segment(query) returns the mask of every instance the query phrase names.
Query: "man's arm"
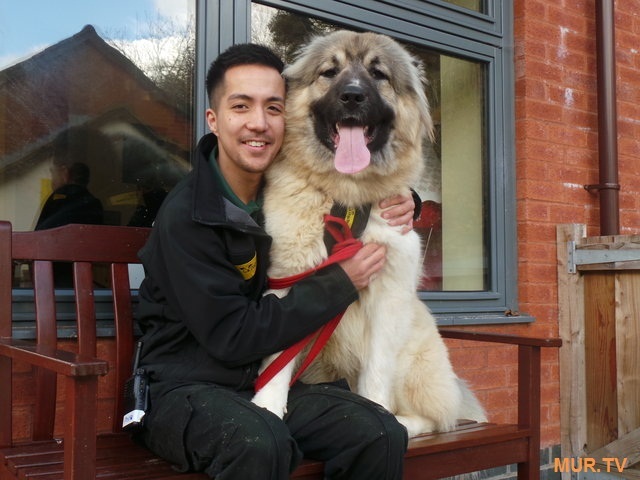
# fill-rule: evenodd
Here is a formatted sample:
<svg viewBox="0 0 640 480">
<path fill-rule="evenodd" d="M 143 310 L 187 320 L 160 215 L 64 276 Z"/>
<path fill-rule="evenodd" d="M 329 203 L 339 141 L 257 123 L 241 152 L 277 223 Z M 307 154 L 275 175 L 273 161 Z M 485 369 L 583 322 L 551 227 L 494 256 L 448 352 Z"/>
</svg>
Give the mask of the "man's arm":
<svg viewBox="0 0 640 480">
<path fill-rule="evenodd" d="M 157 289 L 154 295 L 157 302 L 165 303 L 175 319 L 183 322 L 194 337 L 211 356 L 232 366 L 249 363 L 287 347 L 315 331 L 358 298 L 356 287 L 346 271 L 339 265 L 332 265 L 297 283 L 281 298 L 271 295 L 249 297 L 246 281 L 228 257 L 225 246 L 216 229 L 186 220 L 179 220 L 171 226 L 164 222 L 157 224 L 154 233 L 154 243 L 143 259 L 147 271 Z"/>
</svg>

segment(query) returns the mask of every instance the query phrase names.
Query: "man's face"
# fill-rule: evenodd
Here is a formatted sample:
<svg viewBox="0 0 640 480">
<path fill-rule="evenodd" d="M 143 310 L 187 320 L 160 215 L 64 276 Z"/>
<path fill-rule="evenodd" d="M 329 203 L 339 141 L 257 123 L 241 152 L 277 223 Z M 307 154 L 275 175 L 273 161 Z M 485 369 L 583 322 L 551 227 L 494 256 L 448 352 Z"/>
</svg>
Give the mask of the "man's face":
<svg viewBox="0 0 640 480">
<path fill-rule="evenodd" d="M 221 170 L 225 175 L 243 176 L 247 174 L 262 174 L 272 162 L 281 147 L 284 135 L 285 83 L 278 71 L 269 67 L 258 65 L 241 65 L 229 69 L 225 74 L 223 84 L 213 93 L 215 105 L 213 109 L 208 109 L 206 113 L 209 129 L 218 136 L 219 162 Z"/>
<path fill-rule="evenodd" d="M 51 181 L 51 185 L 53 191 L 67 184 L 69 175 L 68 168 L 63 165 L 57 164 L 54 162 L 50 167 Z"/>
</svg>

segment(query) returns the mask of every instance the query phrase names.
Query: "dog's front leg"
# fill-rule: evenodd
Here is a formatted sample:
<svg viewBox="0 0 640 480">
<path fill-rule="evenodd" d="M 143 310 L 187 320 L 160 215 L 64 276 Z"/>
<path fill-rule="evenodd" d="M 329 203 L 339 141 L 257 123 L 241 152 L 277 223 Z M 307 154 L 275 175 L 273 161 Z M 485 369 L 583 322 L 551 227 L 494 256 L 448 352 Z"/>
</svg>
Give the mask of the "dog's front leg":
<svg viewBox="0 0 640 480">
<path fill-rule="evenodd" d="M 394 389 L 398 373 L 397 362 L 401 350 L 408 339 L 409 330 L 397 324 L 406 322 L 403 306 L 387 295 L 385 300 L 380 301 L 383 297 L 384 293 L 372 284 L 366 294 L 374 297 L 367 300 L 372 302 L 366 312 L 366 322 L 370 322 L 370 328 L 366 354 L 363 360 L 362 368 L 358 381 L 358 393 L 363 396 L 381 405 L 394 414 L 396 409 Z"/>
<path fill-rule="evenodd" d="M 382 241 L 387 244 L 387 259 L 384 269 L 377 274 L 366 290 L 361 293 L 361 298 L 359 302 L 363 309 L 361 315 L 365 324 L 365 329 L 369 334 L 366 340 L 366 351 L 361 361 L 362 366 L 358 382 L 358 393 L 380 404 L 393 413 L 397 410 L 395 391 L 397 379 L 402 374 L 398 370 L 398 364 L 401 353 L 412 334 L 413 304 L 422 265 L 414 260 L 420 256 L 420 239 L 414 231 L 403 236 L 397 228 L 389 228 L 378 215 L 372 215 L 369 227 L 370 241 Z"/>
<path fill-rule="evenodd" d="M 260 390 L 256 393 L 252 399 L 253 403 L 270 411 L 282 419 L 286 412 L 289 386 L 293 373 L 296 362 L 295 357 L 283 368 Z M 276 353 L 263 360 L 260 372 L 264 371 L 264 369 L 276 359 L 279 353 Z"/>
</svg>

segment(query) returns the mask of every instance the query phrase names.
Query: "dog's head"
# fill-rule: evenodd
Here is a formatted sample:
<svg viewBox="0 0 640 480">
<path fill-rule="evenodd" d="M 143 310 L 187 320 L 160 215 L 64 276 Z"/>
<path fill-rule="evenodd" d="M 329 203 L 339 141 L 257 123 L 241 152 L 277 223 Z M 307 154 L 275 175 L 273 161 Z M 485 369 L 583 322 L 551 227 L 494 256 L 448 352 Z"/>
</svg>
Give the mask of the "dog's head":
<svg viewBox="0 0 640 480">
<path fill-rule="evenodd" d="M 421 64 L 393 39 L 380 34 L 339 31 L 315 39 L 303 48 L 296 61 L 284 71 L 288 84 L 287 105 L 287 135 L 283 154 L 288 160 L 311 174 L 315 172 L 338 183 L 360 181 L 364 178 L 386 177 L 385 183 L 389 184 L 389 176 L 396 178 L 404 187 L 416 181 L 422 166 L 422 141 L 431 133 L 432 125 L 424 89 L 424 77 Z"/>
</svg>

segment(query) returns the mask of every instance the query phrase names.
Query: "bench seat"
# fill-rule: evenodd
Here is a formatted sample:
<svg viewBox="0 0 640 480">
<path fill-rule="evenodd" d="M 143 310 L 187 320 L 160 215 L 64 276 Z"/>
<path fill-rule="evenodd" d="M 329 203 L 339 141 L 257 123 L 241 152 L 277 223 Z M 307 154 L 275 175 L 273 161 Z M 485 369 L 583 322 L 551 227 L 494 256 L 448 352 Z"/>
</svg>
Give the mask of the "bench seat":
<svg viewBox="0 0 640 480">
<path fill-rule="evenodd" d="M 464 422 L 451 432 L 422 435 L 411 440 L 405 462 L 405 478 L 425 480 L 493 467 L 496 461 L 496 452 L 500 452 L 500 461 L 518 463 L 526 460 L 529 432 L 514 425 L 501 425 L 489 423 Z M 203 480 L 209 477 L 203 474 L 182 474 L 177 472 L 167 463 L 133 442 L 128 434 L 108 434 L 97 437 L 96 478 L 125 480 L 142 479 Z M 0 449 L 0 471 L 19 479 L 36 478 L 40 480 L 63 480 L 64 449 L 63 442 L 54 440 L 37 442 Z M 305 459 L 294 473 L 291 479 L 322 480 L 323 464 Z"/>
</svg>

